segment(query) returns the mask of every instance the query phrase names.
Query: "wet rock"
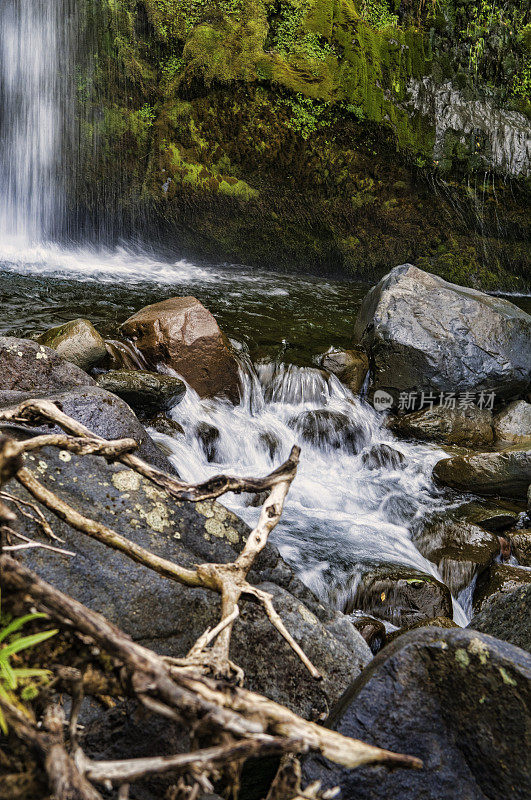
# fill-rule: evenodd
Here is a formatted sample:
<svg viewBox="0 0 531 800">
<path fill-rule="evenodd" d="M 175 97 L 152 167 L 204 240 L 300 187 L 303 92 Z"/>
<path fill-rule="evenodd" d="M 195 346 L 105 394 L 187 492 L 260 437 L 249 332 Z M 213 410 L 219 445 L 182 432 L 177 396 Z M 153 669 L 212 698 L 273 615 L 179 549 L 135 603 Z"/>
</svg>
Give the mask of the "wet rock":
<svg viewBox="0 0 531 800">
<path fill-rule="evenodd" d="M 285 564 L 272 544 L 263 551 L 250 579 L 275 595 L 276 608 L 290 631 L 324 675 L 322 683 L 314 680 L 280 635 L 271 626 L 263 610 L 255 603 L 242 602 L 233 640 L 232 658 L 245 669 L 247 684 L 309 717 L 321 718 L 372 656 L 369 649 L 348 618 L 319 604 Z M 217 502 L 176 503 L 164 492 L 122 465 L 108 465 L 103 458 L 91 457 L 63 459 L 57 451 L 51 449 L 28 458 L 28 466 L 41 480 L 80 512 L 103 523 L 155 553 L 189 567 L 207 561 L 226 562 L 235 558 L 249 532 L 248 526 Z M 56 533 L 65 539 L 65 548 L 76 552 L 74 559 L 41 551 L 26 552 L 23 560 L 53 585 L 106 616 L 135 638 L 161 652 L 175 656 L 185 654 L 203 630 L 218 623 L 220 610 L 219 597 L 210 591 L 185 587 L 161 577 L 47 514 Z M 25 518 L 20 518 L 20 530 L 39 540 L 42 534 Z M 9 491 L 27 497 L 19 484 L 9 483 Z"/>
<path fill-rule="evenodd" d="M 66 360 L 87 371 L 100 362 L 108 355 L 104 339 L 87 319 L 77 319 L 68 322 L 63 325 L 52 328 L 41 335 L 35 340 L 39 343 L 53 349 Z"/>
<path fill-rule="evenodd" d="M 417 630 L 421 628 L 431 627 L 447 629 L 457 628 L 459 627 L 453 620 L 446 617 L 438 617 L 425 621 L 423 620 L 395 631 L 389 633 L 387 638 L 389 643 L 408 632 L 413 630 Z"/>
<path fill-rule="evenodd" d="M 474 593 L 474 611 L 477 615 L 486 608 L 488 602 L 494 602 L 495 599 L 512 592 L 518 588 L 526 585 L 531 584 L 531 570 L 525 568 L 502 563 L 495 563 L 481 574 L 478 579 Z"/>
<path fill-rule="evenodd" d="M 186 387 L 183 381 L 177 377 L 154 372 L 135 370 L 118 370 L 101 374 L 95 379 L 100 387 L 119 396 L 136 410 L 148 414 L 158 409 L 167 409 L 174 405 L 182 398 L 186 391 Z"/>
<path fill-rule="evenodd" d="M 380 651 L 387 641 L 387 634 L 385 626 L 382 621 L 370 616 L 357 617 L 359 618 L 354 617 L 352 621 L 355 627 L 370 647 L 372 653 L 375 654 Z"/>
<path fill-rule="evenodd" d="M 362 388 L 369 369 L 369 361 L 366 353 L 362 350 L 330 350 L 321 357 L 320 362 L 320 366 L 328 372 L 335 375 L 355 394 L 359 394 Z"/>
<path fill-rule="evenodd" d="M 381 505 L 380 509 L 382 516 L 392 524 L 401 525 L 408 525 L 416 516 L 418 509 L 418 505 L 413 498 L 407 496 L 399 493 L 395 493 L 386 496 Z"/>
<path fill-rule="evenodd" d="M 450 589 L 432 576 L 410 568 L 397 565 L 381 565 L 366 573 L 362 578 L 352 598 L 348 602 L 345 613 L 350 613 L 355 609 L 363 610 L 370 614 L 386 620 L 400 627 L 422 620 L 427 620 L 439 616 L 452 617 L 452 602 Z"/>
<path fill-rule="evenodd" d="M 497 440 L 514 443 L 531 444 L 531 404 L 523 400 L 519 400 L 510 404 L 494 418 L 494 429 Z"/>
<path fill-rule="evenodd" d="M 202 422 L 198 423 L 195 429 L 195 434 L 208 461 L 213 463 L 217 458 L 217 447 L 220 437 L 220 432 L 217 427 L 203 420 Z"/>
<path fill-rule="evenodd" d="M 450 591 L 456 596 L 467 586 L 479 569 L 489 565 L 500 552 L 499 537 L 467 519 L 466 506 L 463 512 L 462 508 L 452 509 L 433 515 L 422 523 L 413 534 L 413 539 L 418 550 L 430 561 L 436 565 Z"/>
<path fill-rule="evenodd" d="M 464 410 L 440 408 L 436 406 L 432 409 L 427 409 L 398 417 L 392 426 L 393 432 L 408 437 L 437 441 L 464 446 L 474 446 L 491 444 L 493 440 L 492 415 L 490 411 L 473 406 Z"/>
<path fill-rule="evenodd" d="M 531 795 L 531 778 L 529 770 L 529 716 L 531 712 L 531 657 L 524 650 L 475 631 L 458 629 L 425 628 L 402 635 L 378 654 L 332 712 L 332 724 L 341 733 L 396 752 L 408 753 L 423 759 L 423 770 L 389 770 L 382 766 L 369 766 L 347 771 L 320 757 L 311 757 L 304 766 L 305 781 L 322 780 L 324 789 L 340 785 L 342 800 L 376 800 L 382 798 L 397 800 L 462 800 L 525 800 Z"/>
<path fill-rule="evenodd" d="M 505 497 L 525 499 L 527 495 L 528 487 L 531 482 L 531 449 L 523 449 L 518 446 L 497 452 L 481 453 L 444 459 L 436 464 L 433 471 L 434 478 L 441 483 L 458 490 L 483 495 L 494 495 Z"/>
<path fill-rule="evenodd" d="M 531 584 L 526 584 L 513 591 L 496 595 L 488 599 L 484 602 L 482 611 L 473 617 L 467 627 L 496 637 L 531 652 Z"/>
<path fill-rule="evenodd" d="M 184 427 L 177 422 L 163 413 L 159 413 L 153 418 L 149 420 L 149 425 L 155 429 L 158 432 L 173 438 L 185 435 Z"/>
<path fill-rule="evenodd" d="M 267 451 L 271 459 L 274 459 L 279 452 L 281 447 L 281 442 L 279 437 L 271 432 L 263 432 L 259 434 L 259 438 L 262 445 Z"/>
<path fill-rule="evenodd" d="M 9 337 L 0 337 L 0 369 L 2 377 L 1 391 L 28 392 L 38 392 L 40 397 L 47 392 L 61 391 L 70 387 L 88 385 L 94 385 L 94 381 L 80 368 L 65 360 L 54 350 L 34 341 Z"/>
<path fill-rule="evenodd" d="M 102 389 L 91 381 L 90 385 L 72 388 L 65 392 L 50 393 L 45 395 L 47 399 L 59 404 L 64 412 L 87 427 L 91 431 L 97 435 L 108 439 L 133 438 L 139 446 L 136 452 L 139 456 L 163 470 L 175 472 L 171 465 L 153 441 L 130 407 L 120 398 Z M 44 396 L 37 392 L 13 393 L 0 390 L 0 407 L 8 407 L 24 400 Z M 53 431 L 60 432 L 58 427 L 43 427 L 39 429 L 41 433 Z"/>
<path fill-rule="evenodd" d="M 368 469 L 398 469 L 406 464 L 406 460 L 405 456 L 394 448 L 386 444 L 377 444 L 372 446 L 370 450 L 362 454 L 361 459 L 364 466 Z"/>
<path fill-rule="evenodd" d="M 354 423 L 347 415 L 340 412 L 325 410 L 310 410 L 290 419 L 288 425 L 296 430 L 305 442 L 322 449 L 342 450 L 353 455 L 359 453 L 368 442 L 368 432 L 363 425 Z"/>
<path fill-rule="evenodd" d="M 399 392 L 422 391 L 447 392 L 493 392 L 500 397 L 513 397 L 526 391 L 530 381 L 529 362 L 529 342 L 531 335 L 531 317 L 510 302 L 444 281 L 409 264 L 395 267 L 365 297 L 354 327 L 355 340 L 368 351 L 373 371 L 372 388 L 391 391 L 394 396 Z"/>
<path fill-rule="evenodd" d="M 214 317 L 199 301 L 192 297 L 175 297 L 143 308 L 120 326 L 120 334 L 133 341 L 152 366 L 163 363 L 171 367 L 188 382 L 191 387 L 202 397 L 225 395 L 233 402 L 238 402 L 240 395 L 240 386 L 237 361 L 226 338 L 220 329 Z"/>
<path fill-rule="evenodd" d="M 466 520 L 487 530 L 494 533 L 500 533 L 515 526 L 521 509 L 509 501 L 504 501 L 498 504 L 494 501 L 484 501 L 480 503 L 476 502 L 467 503 L 459 507 L 459 515 Z"/>
<path fill-rule="evenodd" d="M 509 539 L 512 553 L 521 566 L 531 567 L 531 529 L 527 528 L 514 531 L 510 531 L 506 534 Z"/>
</svg>

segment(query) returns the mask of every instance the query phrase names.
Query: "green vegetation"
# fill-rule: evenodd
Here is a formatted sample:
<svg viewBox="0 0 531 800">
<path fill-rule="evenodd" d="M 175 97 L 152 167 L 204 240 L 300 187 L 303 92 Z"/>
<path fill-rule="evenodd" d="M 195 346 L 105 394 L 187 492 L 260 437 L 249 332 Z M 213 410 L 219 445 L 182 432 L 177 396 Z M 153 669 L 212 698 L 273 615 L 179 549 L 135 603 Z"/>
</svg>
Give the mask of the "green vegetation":
<svg viewBox="0 0 531 800">
<path fill-rule="evenodd" d="M 12 704 L 24 713 L 28 713 L 24 703 L 33 699 L 37 696 L 39 689 L 49 678 L 51 674 L 48 670 L 22 667 L 16 665 L 19 654 L 40 644 L 56 634 L 58 630 L 49 630 L 23 636 L 20 629 L 36 620 L 48 618 L 45 614 L 35 613 L 12 619 L 6 619 L 0 611 L 0 643 L 0 698 Z M 7 722 L 0 708 L 0 730 L 7 735 Z"/>
</svg>

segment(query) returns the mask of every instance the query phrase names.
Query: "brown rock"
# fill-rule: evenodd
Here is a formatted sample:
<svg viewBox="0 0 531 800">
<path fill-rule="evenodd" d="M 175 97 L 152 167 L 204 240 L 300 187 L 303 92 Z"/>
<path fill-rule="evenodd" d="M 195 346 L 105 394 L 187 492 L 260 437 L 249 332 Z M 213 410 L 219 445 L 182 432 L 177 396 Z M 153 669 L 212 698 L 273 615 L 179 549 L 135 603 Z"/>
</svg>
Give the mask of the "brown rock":
<svg viewBox="0 0 531 800">
<path fill-rule="evenodd" d="M 521 587 L 531 584 L 531 570 L 521 567 L 514 566 L 506 564 L 495 563 L 479 577 L 474 594 L 474 610 L 476 614 L 481 612 L 487 605 L 487 601 L 491 602 L 493 598 L 512 592 Z"/>
<path fill-rule="evenodd" d="M 360 392 L 369 368 L 369 362 L 367 354 L 362 350 L 354 350 L 338 351 L 332 350 L 324 354 L 321 360 L 321 367 L 330 373 L 336 375 L 355 395 Z"/>
<path fill-rule="evenodd" d="M 492 415 L 490 411 L 473 406 L 466 409 L 449 409 L 436 407 L 419 411 L 400 417 L 393 423 L 392 427 L 395 432 L 405 436 L 438 441 L 442 441 L 446 443 L 464 446 L 484 445 L 493 443 Z"/>
<path fill-rule="evenodd" d="M 120 334 L 133 341 L 152 366 L 162 362 L 173 368 L 202 398 L 224 395 L 236 403 L 240 396 L 240 385 L 238 371 L 238 364 L 227 339 L 221 331 L 213 315 L 194 297 L 175 297 L 143 308 L 127 320 L 120 328 Z"/>
<path fill-rule="evenodd" d="M 479 453 L 472 455 L 458 456 L 441 460 L 434 467 L 433 476 L 440 483 L 461 491 L 472 492 L 476 494 L 525 499 L 531 479 L 531 447 L 515 446 L 498 452 Z"/>
<path fill-rule="evenodd" d="M 528 567 L 531 567 L 531 529 L 521 529 L 506 533 L 510 541 L 512 553 L 521 565 Z"/>
</svg>

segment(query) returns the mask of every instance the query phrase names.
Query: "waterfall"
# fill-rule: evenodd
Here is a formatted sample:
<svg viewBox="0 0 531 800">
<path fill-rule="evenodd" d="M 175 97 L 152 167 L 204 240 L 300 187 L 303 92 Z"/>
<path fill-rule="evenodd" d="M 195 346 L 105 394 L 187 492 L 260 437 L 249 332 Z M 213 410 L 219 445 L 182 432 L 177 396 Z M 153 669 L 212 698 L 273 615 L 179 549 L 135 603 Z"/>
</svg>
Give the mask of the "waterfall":
<svg viewBox="0 0 531 800">
<path fill-rule="evenodd" d="M 61 161 L 64 121 L 70 93 L 67 88 L 70 69 L 69 46 L 70 14 L 67 0 L 3 0 L 0 6 L 0 244 L 11 242 L 16 246 L 42 242 L 54 234 L 63 217 L 64 207 Z"/>
</svg>

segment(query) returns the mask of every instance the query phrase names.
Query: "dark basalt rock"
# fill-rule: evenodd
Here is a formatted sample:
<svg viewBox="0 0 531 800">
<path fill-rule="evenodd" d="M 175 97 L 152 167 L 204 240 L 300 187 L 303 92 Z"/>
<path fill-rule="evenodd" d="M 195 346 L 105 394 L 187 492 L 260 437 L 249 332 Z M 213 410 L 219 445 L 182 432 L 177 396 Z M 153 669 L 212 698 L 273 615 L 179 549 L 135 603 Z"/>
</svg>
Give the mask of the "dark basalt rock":
<svg viewBox="0 0 531 800">
<path fill-rule="evenodd" d="M 362 454 L 361 459 L 364 466 L 368 469 L 398 469 L 406 464 L 406 459 L 404 455 L 391 446 L 384 444 L 377 444 L 372 446 L 370 450 Z"/>
<path fill-rule="evenodd" d="M 261 606 L 251 602 L 241 603 L 241 616 L 235 627 L 231 657 L 246 670 L 246 686 L 264 693 L 313 719 L 323 718 L 344 689 L 371 659 L 371 651 L 346 616 L 320 605 L 280 557 L 276 548 L 270 544 L 262 553 L 249 579 L 274 595 L 275 606 L 289 630 L 321 672 L 324 680 L 316 682 L 279 634 L 272 627 Z M 233 561 L 250 529 L 235 515 L 216 502 L 180 503 L 123 465 L 109 465 L 104 459 L 91 456 L 81 458 L 47 448 L 37 455 L 28 455 L 27 464 L 40 480 L 81 513 L 103 523 L 162 557 L 170 558 L 187 567 L 204 562 Z M 24 553 L 24 562 L 57 588 L 102 613 L 136 639 L 163 653 L 184 656 L 201 632 L 219 622 L 220 604 L 218 595 L 206 590 L 188 588 L 163 578 L 47 514 L 54 531 L 65 540 L 64 547 L 76 553 L 73 558 L 36 550 Z M 19 518 L 19 529 L 37 540 L 43 535 L 26 517 Z M 6 490 L 28 499 L 23 489 L 12 481 Z"/>
<path fill-rule="evenodd" d="M 298 416 L 291 419 L 288 424 L 298 432 L 303 440 L 316 447 L 342 450 L 353 455 L 359 453 L 367 443 L 368 433 L 364 427 L 353 422 L 344 413 L 327 410 L 311 410 L 304 412 Z"/>
<path fill-rule="evenodd" d="M 419 621 L 441 616 L 452 617 L 452 600 L 449 588 L 431 576 L 411 568 L 388 564 L 379 566 L 368 572 L 363 576 L 353 596 L 346 605 L 345 612 L 350 613 L 356 609 L 365 611 L 372 615 L 385 619 L 400 627 Z"/>
<path fill-rule="evenodd" d="M 506 641 L 516 646 L 531 652 L 531 584 L 527 584 L 513 591 L 494 595 L 485 601 L 480 612 L 474 616 L 467 627 Z"/>
<path fill-rule="evenodd" d="M 476 614 L 482 611 L 490 602 L 494 602 L 496 598 L 512 592 L 519 587 L 531 584 L 531 570 L 525 568 L 503 563 L 495 563 L 489 569 L 484 571 L 479 577 L 474 592 L 474 610 Z"/>
<path fill-rule="evenodd" d="M 472 630 L 423 628 L 400 636 L 379 654 L 345 694 L 332 713 L 331 724 L 341 733 L 387 749 L 417 756 L 423 760 L 423 769 L 418 771 L 400 769 L 391 771 L 381 766 L 369 766 L 351 770 L 343 769 L 320 757 L 309 757 L 304 768 L 304 781 L 322 780 L 324 788 L 341 787 L 341 800 L 459 800 L 526 800 L 531 794 L 529 763 L 531 698 L 531 658 L 526 651 Z"/>
<path fill-rule="evenodd" d="M 446 282 L 409 264 L 395 267 L 365 297 L 354 327 L 355 340 L 368 351 L 371 359 L 372 389 L 388 389 L 394 396 L 403 391 L 465 392 L 493 392 L 500 397 L 516 396 L 525 392 L 530 384 L 529 343 L 531 336 L 531 317 L 509 301 Z"/>
<path fill-rule="evenodd" d="M 144 414 L 148 414 L 160 409 L 168 409 L 179 401 L 186 392 L 186 387 L 183 381 L 175 376 L 141 370 L 115 370 L 99 375 L 96 380 L 100 387 L 119 396 L 136 410 Z"/>
<path fill-rule="evenodd" d="M 94 385 L 94 380 L 78 367 L 62 358 L 55 350 L 31 340 L 21 339 L 10 337 L 0 337 L 0 362 L 2 378 L 2 390 L 20 392 L 38 392 L 41 397 L 48 392 L 57 392 L 75 386 Z"/>
</svg>

